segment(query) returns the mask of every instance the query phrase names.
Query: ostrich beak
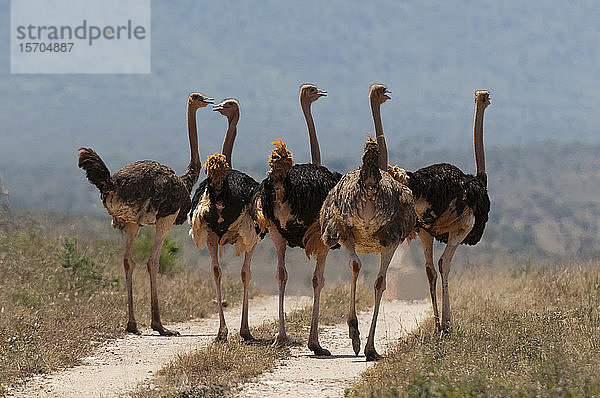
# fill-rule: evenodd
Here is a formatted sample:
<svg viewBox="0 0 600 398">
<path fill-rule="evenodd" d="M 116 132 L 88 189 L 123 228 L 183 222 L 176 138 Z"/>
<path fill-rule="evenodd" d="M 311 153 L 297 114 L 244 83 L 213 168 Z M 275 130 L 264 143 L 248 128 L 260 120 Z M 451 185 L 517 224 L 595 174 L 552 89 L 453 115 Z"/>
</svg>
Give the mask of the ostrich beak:
<svg viewBox="0 0 600 398">
<path fill-rule="evenodd" d="M 224 109 L 223 107 L 223 103 L 218 103 L 220 104 L 213 105 L 213 111 L 220 111 Z"/>
<path fill-rule="evenodd" d="M 208 98 L 208 97 L 204 99 L 204 103 L 205 102 L 209 104 L 213 104 L 214 102 L 214 98 Z"/>
<path fill-rule="evenodd" d="M 327 91 L 322 90 L 318 89 L 317 90 L 317 94 L 319 97 L 323 96 L 327 96 Z"/>
<path fill-rule="evenodd" d="M 385 95 L 386 94 L 391 94 L 391 91 L 387 89 L 385 89 L 384 93 L 385 93 L 384 95 L 385 98 L 387 99 L 391 99 L 391 97 L 387 95 Z"/>
</svg>

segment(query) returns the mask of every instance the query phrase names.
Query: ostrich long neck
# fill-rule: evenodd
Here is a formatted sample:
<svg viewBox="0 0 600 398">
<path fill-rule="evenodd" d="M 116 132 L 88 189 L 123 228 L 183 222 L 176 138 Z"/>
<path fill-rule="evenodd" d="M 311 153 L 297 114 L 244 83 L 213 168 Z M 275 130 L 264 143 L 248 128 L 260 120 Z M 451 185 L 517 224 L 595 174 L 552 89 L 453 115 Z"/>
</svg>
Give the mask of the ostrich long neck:
<svg viewBox="0 0 600 398">
<path fill-rule="evenodd" d="M 200 170 L 201 164 L 198 147 L 198 140 L 196 120 L 196 114 L 197 108 L 192 105 L 188 105 L 187 110 L 188 128 L 188 132 L 190 148 L 190 165 L 192 168 Z"/>
<path fill-rule="evenodd" d="M 321 162 L 320 150 L 315 126 L 311 112 L 311 103 L 307 100 L 300 98 L 301 105 L 306 121 L 308 129 L 309 137 L 309 141 L 311 153 L 311 163 L 320 166 Z"/>
<path fill-rule="evenodd" d="M 474 120 L 474 146 L 476 165 L 477 175 L 487 180 L 486 172 L 485 159 L 483 139 L 483 126 L 485 105 L 478 102 L 476 108 Z"/>
<path fill-rule="evenodd" d="M 225 136 L 222 148 L 222 154 L 226 156 L 226 160 L 230 168 L 233 168 L 232 163 L 232 154 L 234 142 L 237 134 L 237 126 L 240 116 L 239 112 L 235 112 L 233 116 L 228 118 L 228 129 Z"/>
<path fill-rule="evenodd" d="M 383 170 L 387 170 L 388 160 L 388 155 L 386 143 L 382 125 L 381 117 L 380 112 L 380 105 L 375 97 L 370 98 L 372 114 L 374 122 L 376 137 L 380 153 L 379 160 L 379 167 Z"/>
</svg>

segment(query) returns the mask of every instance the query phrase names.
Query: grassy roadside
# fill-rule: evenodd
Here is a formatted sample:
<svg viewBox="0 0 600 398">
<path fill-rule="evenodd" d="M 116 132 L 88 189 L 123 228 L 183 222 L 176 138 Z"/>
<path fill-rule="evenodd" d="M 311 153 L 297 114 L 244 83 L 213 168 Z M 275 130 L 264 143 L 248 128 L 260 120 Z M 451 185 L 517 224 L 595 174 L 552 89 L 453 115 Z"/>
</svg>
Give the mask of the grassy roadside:
<svg viewBox="0 0 600 398">
<path fill-rule="evenodd" d="M 236 386 L 274 368 L 279 360 L 290 357 L 290 346 L 302 344 L 306 344 L 311 320 L 312 306 L 306 308 L 289 313 L 286 318 L 288 337 L 292 340 L 289 346 L 279 347 L 272 346 L 274 336 L 277 330 L 277 322 L 271 321 L 251 330 L 257 341 L 250 344 L 237 341 L 230 341 L 226 343 L 214 343 L 205 348 L 181 355 L 160 370 L 150 386 L 140 387 L 133 396 L 137 398 L 151 398 L 164 396 L 175 397 L 218 397 L 230 395 Z M 320 315 L 320 325 L 336 325 L 345 320 L 349 304 L 349 288 L 338 286 L 323 291 L 321 298 Z M 362 284 L 357 289 L 357 311 L 365 310 L 373 305 L 372 292 Z"/>
<path fill-rule="evenodd" d="M 19 223 L 35 226 L 12 228 L 0 232 L 0 395 L 30 376 L 74 365 L 102 341 L 123 335 L 126 321 L 126 296 L 122 263 L 122 240 L 118 232 L 111 232 L 111 239 L 76 239 L 77 227 L 20 219 Z M 176 256 L 165 262 L 171 265 L 170 271 L 159 276 L 159 298 L 161 305 L 161 315 L 165 324 L 204 316 L 214 311 L 214 289 L 212 279 L 201 278 L 197 272 L 180 265 Z M 137 267 L 134 273 L 134 295 L 137 321 L 140 327 L 148 326 L 150 319 L 148 278 L 143 258 L 145 236 L 140 236 L 141 247 L 138 251 Z M 239 278 L 225 276 L 223 282 L 225 299 L 232 303 L 239 299 L 241 288 Z M 171 242 L 170 253 L 174 253 L 178 242 Z"/>
<path fill-rule="evenodd" d="M 456 397 L 513 396 L 571 397 L 600 395 L 600 297 L 600 263 L 552 269 L 535 269 L 527 266 L 518 271 L 481 269 L 466 272 L 452 280 L 453 318 L 455 323 L 452 332 L 441 338 L 433 333 L 431 320 L 399 344 L 389 357 L 364 373 L 360 382 L 347 392 L 348 396 Z"/>
</svg>

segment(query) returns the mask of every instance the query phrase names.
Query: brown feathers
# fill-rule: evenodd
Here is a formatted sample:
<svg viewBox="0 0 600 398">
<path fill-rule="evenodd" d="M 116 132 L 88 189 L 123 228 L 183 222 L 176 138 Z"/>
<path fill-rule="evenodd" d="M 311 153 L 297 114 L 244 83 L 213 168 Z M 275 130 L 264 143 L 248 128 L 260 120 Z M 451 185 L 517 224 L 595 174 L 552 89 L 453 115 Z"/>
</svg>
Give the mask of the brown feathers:
<svg viewBox="0 0 600 398">
<path fill-rule="evenodd" d="M 309 258 L 313 255 L 317 256 L 328 252 L 329 248 L 324 242 L 321 235 L 321 226 L 319 220 L 316 220 L 307 230 L 303 238 L 303 243 L 305 247 L 305 255 Z"/>
<path fill-rule="evenodd" d="M 388 165 L 388 167 L 387 171 L 395 180 L 404 185 L 408 185 L 408 176 L 405 170 L 396 165 L 394 166 Z"/>
<path fill-rule="evenodd" d="M 368 136 L 367 140 L 365 144 L 363 153 L 362 158 L 363 165 L 367 165 L 370 166 L 378 164 L 379 153 L 379 149 L 378 145 L 376 141 L 372 136 Z"/>
<path fill-rule="evenodd" d="M 215 154 L 208 156 L 206 161 L 204 167 L 205 172 L 211 180 L 212 183 L 218 185 L 226 178 L 229 167 L 225 155 L 219 153 L 215 153 Z"/>
<path fill-rule="evenodd" d="M 267 172 L 268 177 L 277 178 L 282 178 L 288 174 L 293 164 L 293 157 L 291 152 L 286 147 L 284 142 L 279 138 L 278 138 L 272 143 L 275 147 L 275 149 L 270 151 L 270 154 L 268 159 L 268 163 L 271 168 L 271 170 Z"/>
</svg>

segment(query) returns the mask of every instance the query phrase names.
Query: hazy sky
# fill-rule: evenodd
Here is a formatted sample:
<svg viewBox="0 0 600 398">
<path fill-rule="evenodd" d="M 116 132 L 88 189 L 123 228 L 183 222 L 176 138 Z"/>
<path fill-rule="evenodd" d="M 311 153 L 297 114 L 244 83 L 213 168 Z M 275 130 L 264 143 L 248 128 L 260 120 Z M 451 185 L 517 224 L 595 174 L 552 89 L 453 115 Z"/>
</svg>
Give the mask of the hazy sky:
<svg viewBox="0 0 600 398">
<path fill-rule="evenodd" d="M 151 158 L 177 165 L 187 164 L 185 105 L 188 92 L 197 90 L 219 99 L 236 96 L 243 106 L 234 158 L 239 166 L 264 160 L 271 141 L 280 135 L 303 162 L 309 158 L 306 132 L 297 97 L 299 84 L 310 81 L 329 91 L 329 96 L 313 105 L 324 160 L 359 156 L 365 134 L 373 129 L 367 99 L 368 85 L 374 82 L 385 82 L 393 92 L 392 100 L 383 106 L 383 119 L 391 151 L 401 146 L 471 149 L 474 89 L 490 89 L 492 103 L 486 114 L 486 145 L 498 146 L 546 141 L 597 141 L 600 57 L 600 3 L 594 1 L 418 2 L 277 1 L 251 2 L 152 2 L 152 73 L 143 75 L 10 75 L 9 70 L 9 1 L 0 2 L 2 24 L 0 46 L 0 171 L 15 163 L 24 167 L 36 162 L 64 167 L 71 164 L 77 146 L 91 145 L 111 161 Z M 226 121 L 214 112 L 200 111 L 198 117 L 202 157 L 219 150 Z M 33 160 L 25 154 L 36 153 Z"/>
</svg>

